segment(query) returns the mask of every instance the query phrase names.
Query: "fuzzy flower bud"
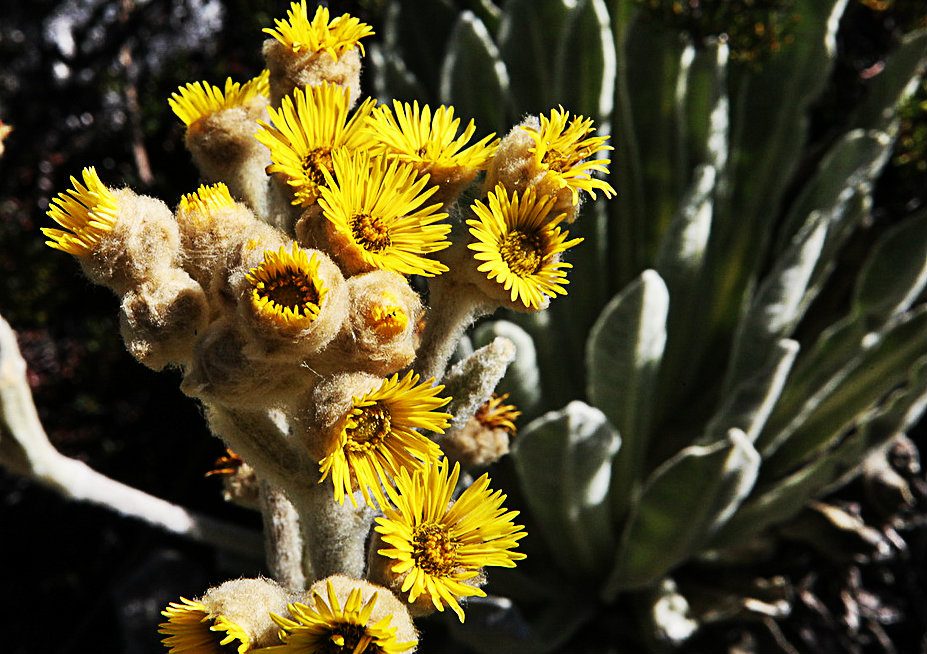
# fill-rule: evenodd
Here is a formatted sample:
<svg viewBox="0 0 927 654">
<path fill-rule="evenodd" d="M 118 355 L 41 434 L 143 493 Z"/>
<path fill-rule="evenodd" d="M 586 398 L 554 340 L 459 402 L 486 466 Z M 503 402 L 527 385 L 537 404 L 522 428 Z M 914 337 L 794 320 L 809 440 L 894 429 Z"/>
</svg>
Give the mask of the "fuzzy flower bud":
<svg viewBox="0 0 927 654">
<path fill-rule="evenodd" d="M 187 362 L 192 355 L 194 341 L 198 333 L 205 329 L 209 312 L 206 296 L 201 286 L 184 271 L 178 268 L 166 268 L 155 278 L 144 282 L 127 292 L 123 297 L 120 313 L 120 329 L 128 351 L 139 361 L 153 370 L 159 370 L 169 364 L 182 364 Z"/>
<path fill-rule="evenodd" d="M 193 600 L 182 598 L 180 602 L 171 602 L 162 614 L 168 620 L 160 625 L 159 633 L 165 635 L 163 642 L 171 654 L 192 654 L 232 652 L 242 654 L 279 643 L 277 628 L 270 614 L 282 612 L 290 599 L 288 592 L 270 579 L 258 578 L 228 581 L 207 591 L 203 597 Z"/>
<path fill-rule="evenodd" d="M 448 460 L 459 461 L 465 469 L 485 467 L 497 461 L 509 452 L 509 443 L 516 431 L 514 420 L 522 414 L 513 405 L 503 404 L 509 395 L 494 396 L 485 402 L 461 429 L 449 431 L 439 442 Z"/>
<path fill-rule="evenodd" d="M 271 616 L 281 629 L 281 637 L 286 646 L 282 651 L 298 654 L 314 654 L 320 652 L 355 654 L 359 652 L 376 652 L 384 654 L 410 654 L 416 650 L 418 636 L 408 610 L 389 590 L 366 581 L 355 579 L 342 575 L 334 575 L 313 584 L 302 601 L 288 604 L 289 616 Z"/>
<path fill-rule="evenodd" d="M 317 367 L 326 370 L 340 370 L 359 369 L 375 375 L 387 375 L 406 367 L 415 359 L 416 327 L 423 311 L 421 300 L 402 275 L 386 271 L 374 271 L 347 279 L 350 301 L 347 320 L 348 326 L 315 363 Z"/>
<path fill-rule="evenodd" d="M 275 20 L 275 29 L 265 28 L 264 32 L 274 38 L 265 41 L 263 51 L 270 73 L 271 99 L 273 106 L 279 106 L 283 97 L 289 95 L 294 89 L 320 85 L 325 81 L 350 89 L 350 105 L 354 104 L 360 94 L 360 57 L 364 52 L 359 40 L 373 34 L 371 27 L 346 14 L 330 20 L 328 7 L 319 7 L 310 21 L 306 1 L 292 2 L 286 20 Z"/>
</svg>

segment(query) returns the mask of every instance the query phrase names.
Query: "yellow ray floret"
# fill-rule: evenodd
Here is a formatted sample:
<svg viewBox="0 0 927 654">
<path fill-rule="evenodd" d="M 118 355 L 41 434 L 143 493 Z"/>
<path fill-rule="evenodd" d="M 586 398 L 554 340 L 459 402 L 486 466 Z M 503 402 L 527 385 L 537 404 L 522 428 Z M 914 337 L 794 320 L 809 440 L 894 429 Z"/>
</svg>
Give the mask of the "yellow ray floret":
<svg viewBox="0 0 927 654">
<path fill-rule="evenodd" d="M 401 273 L 433 276 L 446 271 L 446 266 L 423 255 L 442 250 L 451 244 L 446 238 L 452 226 L 441 222 L 449 214 L 439 211 L 441 204 L 422 206 L 438 189 L 434 186 L 426 189 L 430 177 L 419 176 L 411 165 L 388 162 L 382 157 L 371 157 L 365 152 L 351 153 L 344 148 L 333 154 L 334 175 L 323 169 L 327 185 L 322 188 L 319 202 L 325 217 L 344 238 L 352 254 L 360 258 L 367 270 L 380 269 Z"/>
<path fill-rule="evenodd" d="M 442 454 L 438 445 L 415 430 L 422 429 L 440 433 L 448 426 L 449 414 L 437 411 L 451 400 L 437 396 L 445 387 L 432 385 L 432 379 L 419 384 L 419 377 L 410 371 L 400 380 L 398 373 L 383 381 L 379 388 L 353 399 L 351 408 L 336 425 L 337 436 L 333 441 L 333 450 L 320 461 L 321 483 L 330 475 L 334 486 L 334 498 L 342 504 L 346 495 L 356 504 L 353 492 L 359 487 L 366 502 L 373 507 L 369 490 L 373 491 L 380 504 L 385 503 L 379 483 L 386 483 L 400 471 L 419 467 L 423 461 L 434 461 Z"/>
<path fill-rule="evenodd" d="M 548 173 L 561 187 L 570 187 L 575 205 L 578 201 L 578 191 L 587 191 L 595 199 L 595 189 L 601 190 L 608 199 L 617 193 L 607 181 L 590 176 L 592 172 L 608 173 L 609 159 L 590 159 L 595 153 L 613 149 L 607 142 L 608 136 L 587 136 L 595 131 L 591 119 L 576 115 L 571 121 L 569 112 L 559 108 L 551 111 L 550 118 L 541 114 L 539 130 L 526 126 L 522 128 L 529 133 L 536 143 L 532 150 L 537 168 Z"/>
<path fill-rule="evenodd" d="M 235 201 L 231 196 L 227 186 L 221 182 L 211 185 L 201 185 L 195 192 L 183 195 L 179 203 L 179 211 L 188 214 L 208 214 L 223 208 L 234 206 Z"/>
<path fill-rule="evenodd" d="M 341 146 L 353 150 L 365 148 L 369 139 L 361 129 L 367 117 L 375 105 L 375 100 L 367 98 L 349 119 L 349 90 L 341 86 L 326 82 L 321 85 L 294 90 L 294 95 L 285 97 L 279 109 L 268 109 L 272 125 L 263 122 L 255 138 L 270 149 L 272 163 L 267 169 L 267 173 L 279 175 L 293 190 L 293 205 L 310 206 L 318 200 L 320 188 L 326 184 L 322 170 L 332 170 L 332 152 Z"/>
<path fill-rule="evenodd" d="M 500 395 L 493 393 L 489 399 L 477 410 L 474 417 L 483 426 L 490 429 L 503 429 L 513 436 L 517 430 L 514 421 L 522 414 L 513 404 L 503 404 L 509 397 L 508 393 Z"/>
<path fill-rule="evenodd" d="M 287 328 L 305 329 L 317 318 L 328 291 L 318 273 L 320 262 L 315 252 L 311 254 L 294 243 L 290 252 L 282 245 L 277 253 L 271 250 L 266 251 L 262 263 L 249 271 L 246 277 L 252 288 L 250 301 L 255 314 L 269 324 Z"/>
<path fill-rule="evenodd" d="M 348 14 L 344 14 L 331 20 L 328 7 L 319 6 L 312 19 L 308 19 L 308 12 L 306 0 L 291 3 L 286 20 L 275 19 L 275 28 L 266 28 L 262 30 L 295 53 L 304 53 L 327 52 L 335 62 L 342 55 L 356 46 L 364 55 L 364 49 L 359 40 L 374 34 L 371 26 Z"/>
<path fill-rule="evenodd" d="M 186 84 L 173 93 L 168 102 L 175 114 L 188 126 L 202 118 L 222 110 L 243 106 L 256 97 L 269 95 L 269 71 L 264 70 L 260 75 L 243 84 L 235 82 L 228 78 L 223 89 L 205 82 L 198 82 Z"/>
<path fill-rule="evenodd" d="M 476 130 L 474 120 L 469 121 L 462 134 L 457 134 L 461 120 L 454 117 L 454 107 L 440 106 L 433 112 L 427 104 L 420 108 L 417 101 L 411 105 L 394 100 L 392 111 L 387 104 L 378 107 L 367 122 L 376 144 L 374 151 L 385 155 L 392 159 L 418 164 L 428 164 L 440 167 L 457 167 L 478 170 L 484 169 L 496 150 L 499 141 L 492 134 L 465 148 Z"/>
<path fill-rule="evenodd" d="M 281 627 L 281 638 L 286 646 L 282 648 L 271 648 L 275 651 L 303 654 L 332 653 L 357 654 L 366 652 L 370 654 L 400 654 L 413 648 L 416 642 L 396 642 L 396 627 L 391 627 L 392 615 L 388 615 L 371 625 L 371 617 L 378 599 L 378 593 L 374 593 L 367 602 L 363 602 L 361 588 L 353 588 L 342 608 L 332 582 L 327 581 L 327 601 L 319 592 L 313 591 L 312 604 L 292 603 L 287 606 L 291 619 L 271 614 L 271 618 Z"/>
<path fill-rule="evenodd" d="M 395 489 L 386 487 L 393 506 L 384 507 L 384 517 L 377 518 L 376 530 L 390 547 L 378 550 L 380 554 L 396 561 L 391 568 L 394 574 L 405 575 L 401 588 L 402 593 L 408 592 L 408 601 L 413 602 L 421 595 L 427 595 L 439 611 L 443 611 L 445 603 L 451 607 L 463 623 L 465 617 L 457 598 L 469 596 L 486 596 L 482 590 L 465 582 L 479 575 L 481 569 L 487 566 L 515 567 L 515 561 L 525 558 L 525 554 L 512 551 L 526 534 L 522 526 L 512 523 L 518 512 L 508 512 L 502 505 L 507 496 L 488 488 L 491 479 L 485 473 L 470 486 L 450 505 L 460 472 L 459 463 L 449 472 L 448 460 L 442 459 L 411 472 L 404 470 L 395 478 Z"/>
<path fill-rule="evenodd" d="M 561 261 L 559 254 L 581 242 L 581 238 L 566 241 L 569 233 L 557 226 L 566 218 L 564 214 L 551 218 L 551 212 L 555 202 L 554 197 L 538 197 L 530 187 L 521 198 L 515 192 L 510 199 L 505 188 L 500 185 L 488 196 L 488 207 L 478 200 L 471 207 L 478 220 L 468 220 L 470 234 L 477 240 L 467 246 L 475 252 L 474 257 L 483 262 L 477 268 L 509 291 L 511 301 L 521 301 L 525 307 L 537 310 L 543 306 L 545 296 L 565 295 L 566 271 L 572 265 Z"/>
<path fill-rule="evenodd" d="M 166 635 L 162 641 L 169 649 L 170 654 L 225 654 L 232 652 L 243 654 L 251 650 L 250 638 L 247 632 L 240 626 L 221 615 L 211 614 L 205 605 L 182 597 L 180 602 L 171 602 L 162 614 L 168 621 L 159 625 L 159 633 Z"/>
<path fill-rule="evenodd" d="M 409 323 L 409 317 L 399 300 L 391 293 L 387 291 L 381 293 L 380 297 L 364 306 L 362 310 L 366 322 L 377 334 L 381 339 L 386 340 L 394 338 L 405 331 Z"/>
<path fill-rule="evenodd" d="M 52 199 L 47 215 L 65 229 L 42 228 L 42 231 L 50 240 L 45 243 L 51 247 L 76 256 L 87 256 L 93 251 L 103 237 L 114 229 L 117 221 L 117 204 L 115 196 L 101 181 L 94 167 L 87 167 L 82 170 L 83 185 L 74 177 L 70 177 L 73 188 Z"/>
</svg>

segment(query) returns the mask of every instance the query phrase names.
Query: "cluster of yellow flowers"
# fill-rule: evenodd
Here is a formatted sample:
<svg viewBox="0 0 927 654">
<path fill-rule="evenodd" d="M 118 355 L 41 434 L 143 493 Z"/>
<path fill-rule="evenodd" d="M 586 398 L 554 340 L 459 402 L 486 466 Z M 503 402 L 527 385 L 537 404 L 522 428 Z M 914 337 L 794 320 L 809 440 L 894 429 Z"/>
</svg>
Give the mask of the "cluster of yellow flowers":
<svg viewBox="0 0 927 654">
<path fill-rule="evenodd" d="M 92 167 L 52 202 L 49 214 L 63 229 L 43 229 L 50 246 L 74 255 L 92 280 L 110 287 L 122 298 L 122 329 L 129 351 L 149 367 L 177 366 L 184 374 L 183 391 L 206 404 L 211 429 L 242 455 L 220 473 L 234 476 L 245 461 L 261 479 L 288 484 L 264 450 L 225 424 L 248 412 L 282 412 L 289 424 L 279 446 L 313 467 L 299 483 L 331 481 L 336 503 L 349 498 L 359 517 L 368 506 L 378 511 L 366 578 L 384 585 L 331 574 L 301 595 L 262 579 L 230 582 L 197 599 L 170 604 L 161 629 L 170 652 L 275 651 L 302 652 L 408 652 L 416 645 L 409 617 L 449 606 L 464 620 L 459 598 L 482 595 L 483 567 L 515 565 L 524 555 L 513 550 L 525 533 L 484 474 L 454 499 L 462 468 L 444 457 L 436 435 L 446 433 L 448 446 L 465 465 L 484 465 L 505 452 L 518 412 L 502 398 L 486 398 L 474 417 L 456 416 L 468 429 L 453 428 L 440 380 L 448 360 L 435 340 L 456 340 L 439 302 L 540 311 L 567 283 L 563 253 L 580 242 L 562 227 L 576 219 L 583 193 L 613 195 L 612 187 L 591 173 L 607 173 L 606 137 L 593 135 L 592 121 L 557 108 L 548 116 L 530 117 L 501 140 L 491 134 L 473 143 L 474 121 L 463 128 L 452 107 L 358 100 L 360 40 L 374 32 L 348 14 L 332 19 L 322 6 L 311 19 L 303 0 L 270 30 L 263 49 L 269 68 L 243 85 L 228 80 L 223 89 L 202 81 L 180 87 L 168 103 L 186 126 L 186 145 L 208 183 L 181 198 L 174 213 L 157 200 L 105 187 Z M 433 291 L 427 315 L 408 275 L 448 278 L 443 293 Z M 469 207 L 457 206 L 460 195 L 481 180 L 482 188 Z M 260 617 L 233 608 L 256 592 Z M 460 332 L 476 314 L 464 310 Z"/>
</svg>

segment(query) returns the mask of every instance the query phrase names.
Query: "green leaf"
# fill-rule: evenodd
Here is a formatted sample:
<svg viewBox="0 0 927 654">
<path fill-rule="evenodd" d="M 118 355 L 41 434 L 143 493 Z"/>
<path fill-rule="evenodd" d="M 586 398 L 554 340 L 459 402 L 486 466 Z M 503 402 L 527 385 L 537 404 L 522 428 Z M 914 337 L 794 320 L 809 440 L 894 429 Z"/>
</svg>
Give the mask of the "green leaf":
<svg viewBox="0 0 927 654">
<path fill-rule="evenodd" d="M 608 490 L 612 472 L 612 459 L 622 443 L 619 435 L 600 411 L 581 402 L 573 401 L 560 411 L 547 413 L 526 426 L 513 443 L 511 454 L 525 499 L 549 546 L 551 554 L 566 574 L 576 576 L 593 574 L 610 559 L 615 546 L 608 500 Z"/>
<path fill-rule="evenodd" d="M 526 331 L 514 323 L 503 320 L 496 320 L 481 324 L 474 332 L 472 337 L 475 347 L 480 347 L 489 343 L 499 336 L 509 339 L 516 347 L 516 355 L 496 389 L 496 393 L 510 393 L 510 399 L 522 413 L 522 420 L 527 420 L 534 416 L 543 405 L 537 354 L 533 339 Z"/>
<path fill-rule="evenodd" d="M 590 332 L 586 356 L 588 375 L 587 395 L 591 403 L 600 409 L 622 435 L 623 447 L 615 461 L 615 477 L 611 500 L 617 516 L 623 515 L 636 485 L 644 471 L 643 466 L 650 434 L 650 423 L 653 392 L 666 339 L 665 324 L 670 298 L 663 281 L 655 271 L 646 271 L 609 303 Z"/>
<path fill-rule="evenodd" d="M 686 448 L 655 470 L 644 486 L 639 499 L 630 516 L 615 558 L 615 564 L 602 593 L 604 599 L 610 602 L 620 591 L 644 587 L 655 583 L 675 566 L 696 552 L 712 531 L 730 516 L 755 482 L 760 458 L 741 431 L 733 429 L 727 438 L 709 446 L 693 446 Z"/>
<path fill-rule="evenodd" d="M 774 479 L 784 475 L 815 454 L 826 449 L 876 403 L 906 378 L 912 364 L 927 357 L 927 306 L 922 306 L 912 313 L 902 316 L 882 332 L 869 334 L 863 339 L 863 353 L 848 364 L 808 399 L 793 420 L 778 434 L 773 437 L 770 447 L 775 452 L 764 462 L 763 479 Z"/>
<path fill-rule="evenodd" d="M 557 105 L 562 99 L 557 97 L 555 81 L 557 62 L 557 44 L 566 28 L 574 4 L 565 0 L 510 0 L 504 6 L 499 35 L 499 49 L 507 70 L 518 72 L 511 79 L 511 87 L 515 102 L 515 115 L 528 113 L 537 115 Z"/>
<path fill-rule="evenodd" d="M 757 438 L 782 392 L 799 350 L 799 345 L 796 341 L 783 339 L 775 345 L 766 364 L 752 376 L 742 382 L 730 393 L 723 396 L 729 398 L 708 424 L 702 442 L 708 443 L 714 442 L 731 428 L 737 428 L 743 431 L 751 444 Z"/>
<path fill-rule="evenodd" d="M 382 102 L 395 99 L 405 102 L 411 102 L 417 100 L 424 103 L 428 103 L 428 95 L 421 83 L 407 67 L 397 52 L 373 44 L 369 50 L 369 60 L 373 73 L 373 83 L 378 99 Z"/>
<path fill-rule="evenodd" d="M 814 218 L 815 212 L 833 216 L 840 206 L 846 205 L 850 198 L 849 191 L 856 189 L 863 193 L 868 193 L 874 180 L 884 165 L 891 150 L 892 140 L 886 132 L 854 130 L 845 134 L 831 147 L 787 214 L 779 238 L 778 250 L 784 250 L 798 230 Z M 837 244 L 838 249 L 842 241 Z"/>
<path fill-rule="evenodd" d="M 417 0 L 399 0 L 388 7 L 385 32 L 387 51 L 403 52 L 403 60 L 413 66 L 414 73 L 427 89 L 430 97 L 435 97 L 438 93 L 440 78 L 441 63 L 444 59 L 450 33 L 458 17 L 458 10 L 452 0 L 431 0 L 424 2 Z"/>
<path fill-rule="evenodd" d="M 820 219 L 805 226 L 795 238 L 789 248 L 777 261 L 773 269 L 761 285 L 744 316 L 738 324 L 734 339 L 733 352 L 728 366 L 722 395 L 726 395 L 763 366 L 778 341 L 791 335 L 801 316 L 801 303 L 825 242 L 828 226 L 827 220 Z"/>
<path fill-rule="evenodd" d="M 923 414 L 927 400 L 927 364 L 913 368 L 908 384 L 893 394 L 884 406 L 879 407 L 863 420 L 859 429 L 829 452 L 787 476 L 763 487 L 743 505 L 735 515 L 712 539 L 711 546 L 720 548 L 733 546 L 746 541 L 769 526 L 785 521 L 795 515 L 811 500 L 829 491 L 834 482 L 857 470 L 867 454 L 906 430 Z"/>
<path fill-rule="evenodd" d="M 709 164 L 721 170 L 728 160 L 728 142 L 729 104 L 726 86 L 728 59 L 728 46 L 724 43 L 719 43 L 698 49 L 690 45 L 682 52 L 681 71 L 676 101 L 676 111 L 680 125 L 681 139 L 685 168 L 694 170 L 699 165 Z"/>
<path fill-rule="evenodd" d="M 906 311 L 922 292 L 927 284 L 927 211 L 922 211 L 902 223 L 891 228 L 877 242 L 861 272 L 854 292 L 854 310 L 865 317 L 870 327 L 877 327 L 898 313 Z"/>
<path fill-rule="evenodd" d="M 610 17 L 603 0 L 581 0 L 570 15 L 565 32 L 558 45 L 556 85 L 558 102 L 573 113 L 593 118 L 600 123 L 610 117 L 614 99 L 616 67 L 615 42 L 610 25 Z"/>
<path fill-rule="evenodd" d="M 906 35 L 899 46 L 886 57 L 883 70 L 871 80 L 867 86 L 865 99 L 856 110 L 852 123 L 863 128 L 887 131 L 896 118 L 895 109 L 905 95 L 913 92 L 913 88 L 927 63 L 927 30 L 921 29 Z"/>
<path fill-rule="evenodd" d="M 464 11 L 460 16 L 451 35 L 441 70 L 440 96 L 443 103 L 455 105 L 458 114 L 465 120 L 474 118 L 481 133 L 491 131 L 499 134 L 507 128 L 507 114 L 509 90 L 509 77 L 498 51 L 485 26 L 472 12 Z"/>
</svg>

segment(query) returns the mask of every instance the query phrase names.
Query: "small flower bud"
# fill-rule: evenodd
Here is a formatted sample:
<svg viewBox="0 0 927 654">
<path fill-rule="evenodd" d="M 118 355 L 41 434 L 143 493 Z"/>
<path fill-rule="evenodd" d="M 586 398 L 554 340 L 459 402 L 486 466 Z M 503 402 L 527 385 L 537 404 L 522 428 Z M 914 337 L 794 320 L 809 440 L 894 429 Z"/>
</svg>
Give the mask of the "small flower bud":
<svg viewBox="0 0 927 654">
<path fill-rule="evenodd" d="M 494 395 L 479 408 L 474 416 L 469 419 L 462 429 L 448 431 L 439 442 L 445 454 L 450 461 L 459 461 L 465 469 L 485 467 L 497 461 L 509 451 L 509 443 L 515 432 L 514 420 L 521 414 L 513 405 L 502 404 L 508 397 L 508 393 L 501 396 Z"/>
<path fill-rule="evenodd" d="M 159 633 L 166 635 L 163 642 L 170 652 L 178 654 L 193 652 L 236 652 L 240 654 L 280 643 L 277 627 L 270 614 L 284 611 L 291 595 L 269 578 L 231 580 L 210 589 L 200 598 L 196 600 L 181 598 L 181 602 L 171 602 L 162 613 L 168 620 L 160 625 Z"/>
<path fill-rule="evenodd" d="M 120 330 L 128 350 L 136 359 L 153 370 L 159 370 L 169 364 L 183 364 L 189 361 L 197 334 L 206 328 L 209 311 L 206 296 L 201 286 L 184 271 L 178 268 L 165 268 L 154 279 L 148 280 L 133 288 L 124 295 L 120 312 Z"/>
</svg>

